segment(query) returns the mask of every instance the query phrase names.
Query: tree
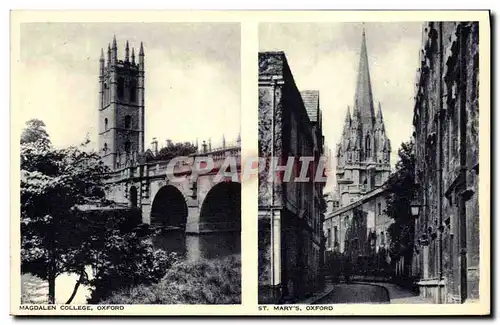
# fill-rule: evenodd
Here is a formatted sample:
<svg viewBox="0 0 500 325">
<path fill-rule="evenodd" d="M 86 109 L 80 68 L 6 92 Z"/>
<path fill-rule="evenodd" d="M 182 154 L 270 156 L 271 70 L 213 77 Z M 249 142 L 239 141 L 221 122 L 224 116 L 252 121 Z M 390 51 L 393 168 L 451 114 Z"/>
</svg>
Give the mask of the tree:
<svg viewBox="0 0 500 325">
<path fill-rule="evenodd" d="M 24 131 L 21 140 L 21 252 L 22 268 L 48 281 L 49 285 L 49 303 L 55 303 L 55 280 L 58 275 L 67 272 L 74 272 L 82 275 L 84 280 L 84 268 L 89 259 L 91 252 L 85 229 L 86 223 L 81 214 L 77 213 L 77 206 L 104 199 L 105 176 L 108 171 L 107 167 L 102 163 L 99 156 L 93 152 L 86 152 L 77 147 L 71 147 L 64 149 L 55 149 L 51 147 L 48 135 L 45 131 L 43 122 L 38 120 L 31 120 Z"/>
<path fill-rule="evenodd" d="M 391 175 L 388 180 L 388 192 L 386 213 L 395 221 L 390 226 L 388 230 L 391 240 L 390 252 L 394 257 L 402 256 L 411 257 L 414 243 L 414 220 L 411 215 L 410 210 L 410 204 L 414 197 L 416 190 L 416 185 L 414 180 L 415 170 L 415 164 L 414 145 L 413 141 L 402 143 L 398 151 L 399 160 L 396 165 L 396 172 Z M 404 260 L 410 261 L 410 257 Z"/>
<path fill-rule="evenodd" d="M 20 143 L 23 144 L 33 143 L 32 144 L 39 142 L 38 146 L 48 149 L 51 145 L 50 139 L 48 134 L 45 129 L 46 125 L 43 121 L 36 119 L 32 119 L 26 122 L 26 127 L 21 134 Z"/>
<path fill-rule="evenodd" d="M 158 153 L 155 157 L 149 157 L 150 160 L 169 160 L 175 157 L 184 156 L 188 156 L 197 152 L 197 147 L 189 142 L 180 143 L 182 142 L 174 143 L 168 140 L 167 146 L 160 149 Z"/>
</svg>

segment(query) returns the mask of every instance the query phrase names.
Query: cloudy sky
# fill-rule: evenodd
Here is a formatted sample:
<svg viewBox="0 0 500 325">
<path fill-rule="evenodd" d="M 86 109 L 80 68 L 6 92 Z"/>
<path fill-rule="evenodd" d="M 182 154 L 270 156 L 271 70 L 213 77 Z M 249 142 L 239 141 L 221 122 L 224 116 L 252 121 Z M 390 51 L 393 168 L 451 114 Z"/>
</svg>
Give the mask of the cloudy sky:
<svg viewBox="0 0 500 325">
<path fill-rule="evenodd" d="M 316 89 L 320 90 L 320 105 L 323 112 L 323 128 L 326 141 L 334 156 L 336 145 L 341 135 L 347 106 L 353 106 L 363 24 L 359 23 L 270 23 L 260 25 L 259 36 L 259 51 L 284 50 L 299 90 Z M 392 145 L 391 165 L 395 165 L 397 158 L 397 150 L 401 143 L 410 139 L 412 131 L 412 123 L 414 88 L 415 78 L 418 65 L 421 42 L 421 23 L 412 22 L 408 23 L 365 23 L 369 65 L 375 106 L 380 100 L 387 133 Z M 327 189 L 331 189 L 335 182 L 334 175 L 328 179 Z M 333 168 L 336 160 L 332 159 Z"/>
<path fill-rule="evenodd" d="M 126 39 L 137 50 L 144 41 L 146 86 L 145 99 L 146 103 L 145 140 L 148 148 L 152 138 L 156 136 L 162 145 L 167 138 L 176 141 L 193 141 L 211 138 L 214 146 L 221 144 L 223 132 L 228 142 L 236 138 L 240 130 L 240 24 L 228 23 L 212 24 L 202 23 L 94 23 L 90 24 L 74 23 L 29 23 L 21 26 L 20 71 L 22 78 L 21 105 L 15 108 L 23 123 L 30 118 L 39 118 L 45 122 L 54 145 L 59 147 L 80 143 L 89 132 L 92 142 L 92 147 L 96 147 L 98 114 L 98 72 L 101 47 L 106 48 L 115 33 L 118 44 L 118 59 L 124 59 Z"/>
</svg>

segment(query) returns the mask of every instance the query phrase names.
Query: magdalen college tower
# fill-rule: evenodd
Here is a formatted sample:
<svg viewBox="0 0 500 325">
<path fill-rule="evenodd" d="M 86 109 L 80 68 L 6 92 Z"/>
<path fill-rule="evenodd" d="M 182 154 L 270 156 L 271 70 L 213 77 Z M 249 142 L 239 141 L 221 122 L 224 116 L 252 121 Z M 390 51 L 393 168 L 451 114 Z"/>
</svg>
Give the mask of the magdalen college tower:
<svg viewBox="0 0 500 325">
<path fill-rule="evenodd" d="M 337 160 L 337 194 L 341 207 L 356 201 L 364 194 L 380 186 L 387 180 L 390 173 L 390 159 L 391 147 L 390 142 L 386 135 L 380 101 L 375 112 L 370 77 L 365 33 L 363 29 L 358 75 L 353 109 L 347 108 L 342 136 L 336 150 Z"/>
<path fill-rule="evenodd" d="M 101 49 L 99 81 L 100 88 L 99 101 L 99 152 L 104 163 L 112 169 L 118 169 L 137 159 L 138 154 L 144 152 L 144 50 L 141 42 L 137 63 L 134 47 L 130 53 L 128 40 L 126 44 L 124 60 L 118 60 L 116 39 L 114 36 L 112 45 L 108 45 L 106 60 L 102 49 Z"/>
</svg>

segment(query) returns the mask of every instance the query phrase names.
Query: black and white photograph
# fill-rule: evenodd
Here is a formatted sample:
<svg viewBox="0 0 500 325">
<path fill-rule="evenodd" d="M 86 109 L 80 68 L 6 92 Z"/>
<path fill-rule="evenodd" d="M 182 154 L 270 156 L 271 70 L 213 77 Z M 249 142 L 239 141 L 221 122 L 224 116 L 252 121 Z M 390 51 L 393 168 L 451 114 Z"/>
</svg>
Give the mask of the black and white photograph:
<svg viewBox="0 0 500 325">
<path fill-rule="evenodd" d="M 241 187 L 239 177 L 241 148 L 240 127 L 240 23 L 203 23 L 25 23 L 20 26 L 20 60 L 16 63 L 23 83 L 17 89 L 21 104 L 16 108 L 20 125 L 12 126 L 20 131 L 20 175 L 21 279 L 21 305 L 46 304 L 79 305 L 78 310 L 84 310 L 87 304 L 113 305 L 186 304 L 241 304 Z M 235 166 L 226 172 L 225 157 L 231 157 Z"/>
<path fill-rule="evenodd" d="M 259 304 L 438 304 L 471 303 L 479 300 L 480 258 L 479 191 L 479 23 L 475 21 L 414 21 L 408 22 L 312 23 L 260 23 L 259 28 L 259 154 L 268 162 L 259 176 Z"/>
</svg>

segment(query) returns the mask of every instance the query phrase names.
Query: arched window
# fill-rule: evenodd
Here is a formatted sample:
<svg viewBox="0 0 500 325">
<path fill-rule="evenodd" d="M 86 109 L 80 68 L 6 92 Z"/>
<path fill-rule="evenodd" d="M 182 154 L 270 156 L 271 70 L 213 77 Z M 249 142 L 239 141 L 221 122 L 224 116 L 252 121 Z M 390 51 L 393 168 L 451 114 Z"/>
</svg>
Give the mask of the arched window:
<svg viewBox="0 0 500 325">
<path fill-rule="evenodd" d="M 365 147 L 366 157 L 371 157 L 371 141 L 369 136 L 367 136 L 365 142 Z"/>
<path fill-rule="evenodd" d="M 107 105 L 109 101 L 109 88 L 107 83 L 104 83 L 104 94 L 103 94 L 104 96 L 103 105 Z"/>
<path fill-rule="evenodd" d="M 107 143 L 104 143 L 104 147 L 103 150 L 105 154 L 106 154 L 108 150 L 108 146 Z"/>
<path fill-rule="evenodd" d="M 131 117 L 130 115 L 126 115 L 125 117 L 124 124 L 125 122 L 125 127 L 126 129 L 130 129 L 131 127 Z"/>
<path fill-rule="evenodd" d="M 130 148 L 131 146 L 130 141 L 126 141 L 125 144 L 125 148 L 124 148 L 126 153 L 129 154 L 130 152 Z"/>
<path fill-rule="evenodd" d="M 124 94 L 124 79 L 123 77 L 119 77 L 117 83 L 117 95 L 119 99 L 122 99 Z"/>
<path fill-rule="evenodd" d="M 106 117 L 104 120 L 104 128 L 106 132 L 108 129 L 108 120 Z"/>
<path fill-rule="evenodd" d="M 137 91 L 135 83 L 136 82 L 132 82 L 130 86 L 130 102 L 136 102 L 137 95 Z"/>
</svg>

